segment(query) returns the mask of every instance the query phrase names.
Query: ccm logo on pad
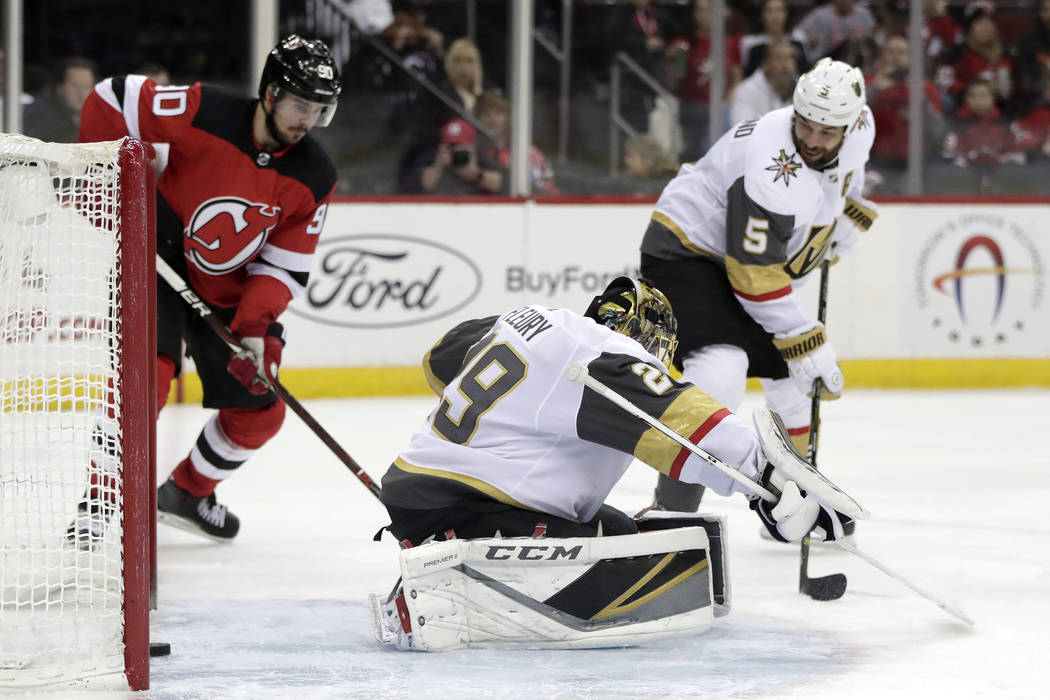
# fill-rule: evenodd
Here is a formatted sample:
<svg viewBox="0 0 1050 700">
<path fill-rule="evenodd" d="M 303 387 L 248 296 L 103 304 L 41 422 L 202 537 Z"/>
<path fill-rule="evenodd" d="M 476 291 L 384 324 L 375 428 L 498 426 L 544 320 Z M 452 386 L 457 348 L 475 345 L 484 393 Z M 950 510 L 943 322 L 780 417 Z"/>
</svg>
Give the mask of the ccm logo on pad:
<svg viewBox="0 0 1050 700">
<path fill-rule="evenodd" d="M 569 549 L 559 546 L 522 545 L 518 546 L 506 545 L 493 545 L 488 548 L 484 558 L 491 560 L 507 560 L 515 558 L 521 560 L 549 560 L 564 559 L 573 560 L 578 557 L 582 549 L 582 545 L 578 545 Z"/>
</svg>

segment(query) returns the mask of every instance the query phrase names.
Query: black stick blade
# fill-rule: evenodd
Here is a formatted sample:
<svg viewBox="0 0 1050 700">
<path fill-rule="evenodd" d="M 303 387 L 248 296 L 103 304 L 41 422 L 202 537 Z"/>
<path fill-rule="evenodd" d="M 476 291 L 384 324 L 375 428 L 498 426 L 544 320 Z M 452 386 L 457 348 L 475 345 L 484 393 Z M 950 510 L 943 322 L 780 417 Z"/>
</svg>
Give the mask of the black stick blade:
<svg viewBox="0 0 1050 700">
<path fill-rule="evenodd" d="M 847 584 L 847 578 L 842 572 L 821 577 L 809 578 L 802 581 L 800 588 L 801 592 L 814 600 L 827 601 L 839 599 L 844 595 Z"/>
</svg>

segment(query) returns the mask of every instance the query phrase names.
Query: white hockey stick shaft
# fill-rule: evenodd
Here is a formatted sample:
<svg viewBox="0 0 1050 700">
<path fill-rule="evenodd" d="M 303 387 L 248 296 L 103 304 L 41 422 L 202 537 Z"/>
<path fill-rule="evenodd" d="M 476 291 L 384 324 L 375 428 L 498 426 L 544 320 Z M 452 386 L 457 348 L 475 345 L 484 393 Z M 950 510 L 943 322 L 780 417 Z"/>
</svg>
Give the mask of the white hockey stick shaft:
<svg viewBox="0 0 1050 700">
<path fill-rule="evenodd" d="M 777 496 L 760 484 L 744 475 L 718 458 L 704 450 L 671 428 L 638 407 L 629 400 L 590 375 L 586 367 L 579 363 L 573 363 L 568 369 L 566 375 L 569 380 L 586 386 L 632 415 L 646 423 L 742 485 L 750 491 L 767 501 L 777 501 Z"/>
<path fill-rule="evenodd" d="M 590 375 L 586 367 L 578 363 L 573 363 L 568 369 L 566 375 L 569 380 L 586 386 L 632 415 L 638 418 L 738 482 L 768 502 L 777 500 L 775 495 L 763 486 L 750 479 L 693 443 L 679 433 L 639 408 L 629 400 Z M 945 611 L 970 625 L 974 624 L 973 620 L 952 605 L 929 593 L 867 554 L 842 539 L 834 540 L 839 547 L 863 560 L 929 600 Z"/>
<path fill-rule="evenodd" d="M 921 596 L 929 600 L 943 610 L 971 626 L 975 624 L 973 620 L 956 607 L 921 588 L 917 585 L 885 565 L 870 555 L 860 550 L 843 539 L 839 539 L 833 543 L 848 552 L 860 558 L 889 576 L 895 579 Z"/>
</svg>

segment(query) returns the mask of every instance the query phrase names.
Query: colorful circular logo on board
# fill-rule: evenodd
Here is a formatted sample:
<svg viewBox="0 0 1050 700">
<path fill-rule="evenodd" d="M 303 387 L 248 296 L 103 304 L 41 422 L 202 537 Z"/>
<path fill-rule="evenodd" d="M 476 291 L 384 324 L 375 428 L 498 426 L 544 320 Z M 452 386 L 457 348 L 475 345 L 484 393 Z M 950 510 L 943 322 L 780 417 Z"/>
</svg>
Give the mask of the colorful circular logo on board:
<svg viewBox="0 0 1050 700">
<path fill-rule="evenodd" d="M 981 212 L 953 218 L 936 230 L 922 248 L 918 259 L 915 282 L 918 307 L 924 312 L 933 331 L 951 343 L 976 349 L 997 347 L 1004 349 L 1021 341 L 1042 302 L 1045 289 L 1045 269 L 1039 250 L 1018 223 L 1003 215 Z"/>
</svg>

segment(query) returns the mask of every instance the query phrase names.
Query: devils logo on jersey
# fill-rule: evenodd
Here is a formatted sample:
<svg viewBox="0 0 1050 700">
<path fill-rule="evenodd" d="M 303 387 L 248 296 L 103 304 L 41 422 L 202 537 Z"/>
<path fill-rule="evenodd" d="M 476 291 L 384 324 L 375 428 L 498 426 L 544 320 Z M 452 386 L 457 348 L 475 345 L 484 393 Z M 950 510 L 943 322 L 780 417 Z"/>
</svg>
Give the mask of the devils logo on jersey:
<svg viewBox="0 0 1050 700">
<path fill-rule="evenodd" d="M 241 266 L 253 259 L 264 244 L 268 234 L 280 221 L 280 208 L 266 203 L 254 203 L 232 195 L 209 199 L 198 206 L 191 217 L 185 231 L 187 239 L 187 257 L 203 272 L 214 275 L 224 274 Z"/>
</svg>

